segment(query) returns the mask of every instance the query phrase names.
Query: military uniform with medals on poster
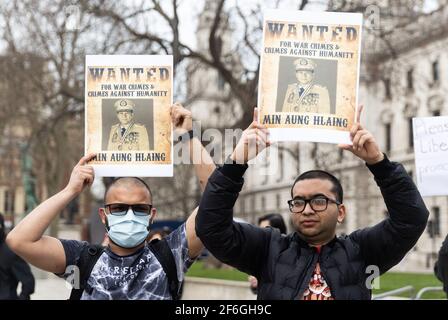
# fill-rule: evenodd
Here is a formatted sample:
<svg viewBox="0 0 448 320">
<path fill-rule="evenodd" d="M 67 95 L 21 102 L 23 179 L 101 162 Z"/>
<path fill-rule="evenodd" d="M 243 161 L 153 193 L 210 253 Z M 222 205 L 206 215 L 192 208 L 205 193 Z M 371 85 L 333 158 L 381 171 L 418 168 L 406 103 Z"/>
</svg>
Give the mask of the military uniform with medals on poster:
<svg viewBox="0 0 448 320">
<path fill-rule="evenodd" d="M 293 84 L 288 85 L 282 109 L 282 112 L 292 112 L 305 113 L 305 112 L 330 114 L 330 102 L 328 89 L 325 87 L 320 85 L 314 84 L 313 80 L 314 76 L 315 63 L 311 59 L 299 58 L 294 61 L 296 74 L 298 82 Z"/>
<path fill-rule="evenodd" d="M 133 113 L 135 105 L 131 100 L 125 99 L 119 99 L 114 105 L 120 123 L 112 126 L 110 131 L 107 150 L 112 151 L 149 151 L 149 143 L 148 134 L 145 125 L 135 123 L 133 119 L 134 115 Z"/>
</svg>

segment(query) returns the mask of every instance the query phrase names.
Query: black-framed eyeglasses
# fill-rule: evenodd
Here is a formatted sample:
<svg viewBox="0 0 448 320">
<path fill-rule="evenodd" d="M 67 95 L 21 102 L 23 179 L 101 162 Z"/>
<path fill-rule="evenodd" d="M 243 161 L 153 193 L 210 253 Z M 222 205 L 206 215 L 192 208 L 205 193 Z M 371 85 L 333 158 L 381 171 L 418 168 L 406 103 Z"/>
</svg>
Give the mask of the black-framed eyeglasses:
<svg viewBox="0 0 448 320">
<path fill-rule="evenodd" d="M 130 207 L 135 216 L 147 216 L 151 214 L 152 205 L 150 204 L 132 204 L 118 203 L 114 203 L 112 204 L 106 204 L 105 206 L 109 214 L 111 214 L 115 216 L 122 216 L 126 215 Z"/>
<path fill-rule="evenodd" d="M 337 204 L 335 205 L 339 205 L 342 204 L 338 201 L 324 196 L 316 196 L 316 197 L 309 199 L 303 199 L 299 198 L 293 199 L 288 201 L 289 208 L 292 213 L 300 213 L 304 211 L 307 203 L 309 203 L 312 210 L 316 212 L 320 212 L 326 210 L 328 206 L 328 202 L 331 202 Z"/>
</svg>

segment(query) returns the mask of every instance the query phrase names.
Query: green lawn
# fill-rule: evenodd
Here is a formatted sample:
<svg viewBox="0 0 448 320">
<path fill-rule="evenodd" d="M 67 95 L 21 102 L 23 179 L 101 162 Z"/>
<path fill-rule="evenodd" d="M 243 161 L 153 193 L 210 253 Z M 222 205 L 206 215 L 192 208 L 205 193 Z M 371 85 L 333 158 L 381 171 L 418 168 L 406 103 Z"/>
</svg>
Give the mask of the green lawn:
<svg viewBox="0 0 448 320">
<path fill-rule="evenodd" d="M 416 294 L 421 288 L 431 286 L 442 286 L 441 282 L 432 274 L 404 273 L 390 272 L 380 277 L 380 289 L 372 291 L 376 294 L 410 285 L 414 286 Z M 204 268 L 203 262 L 199 261 L 194 263 L 187 273 L 187 276 L 209 278 L 228 280 L 247 281 L 247 275 L 234 269 L 229 269 L 225 268 L 221 269 L 208 268 Z M 422 298 L 429 299 L 442 299 L 446 298 L 445 293 L 441 292 L 426 293 Z M 409 293 L 400 295 L 404 297 L 409 297 Z"/>
<path fill-rule="evenodd" d="M 243 281 L 247 281 L 248 275 L 237 270 L 232 268 L 233 269 L 224 268 L 220 269 L 210 268 L 205 268 L 202 261 L 197 261 L 192 265 L 187 274 L 187 276 L 195 277 L 219 279 L 228 280 Z"/>
<path fill-rule="evenodd" d="M 422 287 L 438 286 L 442 286 L 442 283 L 432 274 L 408 273 L 389 272 L 380 277 L 380 289 L 372 291 L 376 294 L 410 285 L 412 285 L 415 289 L 415 295 Z M 428 299 L 442 299 L 446 298 L 446 294 L 443 292 L 431 292 L 424 294 L 423 298 Z M 400 295 L 404 297 L 409 297 L 409 293 Z"/>
</svg>

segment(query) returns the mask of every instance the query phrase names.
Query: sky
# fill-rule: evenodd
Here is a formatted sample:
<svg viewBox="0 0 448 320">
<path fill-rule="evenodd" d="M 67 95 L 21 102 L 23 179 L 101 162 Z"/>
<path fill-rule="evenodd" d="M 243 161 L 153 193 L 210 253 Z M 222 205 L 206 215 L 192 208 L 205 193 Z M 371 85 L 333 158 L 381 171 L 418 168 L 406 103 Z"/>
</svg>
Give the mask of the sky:
<svg viewBox="0 0 448 320">
<path fill-rule="evenodd" d="M 180 33 L 184 42 L 196 48 L 196 35 L 197 23 L 196 18 L 201 12 L 205 2 L 205 0 L 194 1 L 192 0 L 182 0 L 179 11 L 180 15 L 180 21 L 183 22 L 180 26 Z M 227 8 L 234 7 L 237 2 L 243 11 L 247 12 L 255 5 L 259 3 L 262 7 L 262 9 L 270 9 L 275 8 L 275 1 L 267 0 L 263 1 L 257 0 L 229 0 L 227 3 Z M 311 3 L 306 8 L 307 10 L 320 11 L 326 10 L 327 0 L 311 0 Z M 297 0 L 283 0 L 279 9 L 293 10 L 297 10 Z"/>
</svg>

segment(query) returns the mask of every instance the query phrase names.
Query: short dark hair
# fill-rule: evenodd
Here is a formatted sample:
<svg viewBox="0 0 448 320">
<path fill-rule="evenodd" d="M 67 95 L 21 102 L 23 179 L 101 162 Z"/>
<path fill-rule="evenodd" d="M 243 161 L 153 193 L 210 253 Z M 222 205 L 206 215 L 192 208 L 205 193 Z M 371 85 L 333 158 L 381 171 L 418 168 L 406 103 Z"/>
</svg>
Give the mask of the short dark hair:
<svg viewBox="0 0 448 320">
<path fill-rule="evenodd" d="M 343 190 L 342 186 L 340 182 L 336 177 L 329 173 L 325 171 L 321 170 L 312 170 L 305 172 L 298 176 L 295 180 L 291 188 L 291 197 L 293 197 L 293 189 L 295 185 L 298 181 L 310 179 L 316 179 L 327 180 L 331 182 L 333 186 L 334 187 L 330 190 L 336 195 L 336 200 L 340 202 L 341 204 L 343 201 Z"/>
<path fill-rule="evenodd" d="M 121 184 L 126 184 L 128 183 L 139 186 L 142 186 L 147 189 L 150 195 L 152 202 L 152 193 L 150 188 L 146 182 L 142 179 L 137 177 L 120 177 L 112 179 L 112 182 L 107 185 L 106 190 L 104 194 L 104 204 L 106 204 L 106 201 L 107 195 L 109 191 L 113 186 Z"/>
<path fill-rule="evenodd" d="M 287 230 L 286 225 L 283 218 L 280 214 L 276 213 L 271 213 L 263 216 L 258 219 L 258 224 L 259 224 L 263 221 L 268 220 L 271 227 L 272 227 L 276 228 L 280 230 L 281 234 L 286 234 Z"/>
</svg>

